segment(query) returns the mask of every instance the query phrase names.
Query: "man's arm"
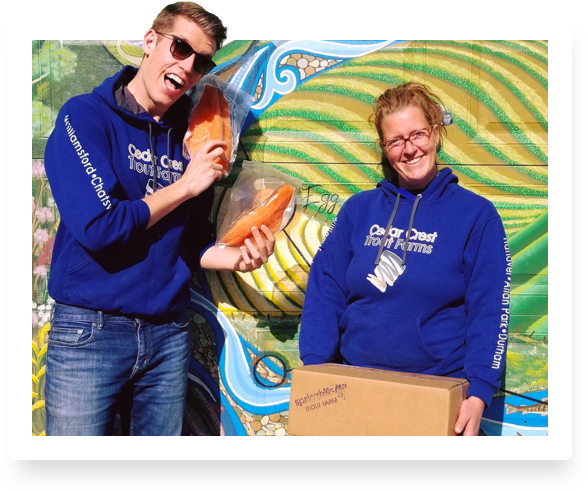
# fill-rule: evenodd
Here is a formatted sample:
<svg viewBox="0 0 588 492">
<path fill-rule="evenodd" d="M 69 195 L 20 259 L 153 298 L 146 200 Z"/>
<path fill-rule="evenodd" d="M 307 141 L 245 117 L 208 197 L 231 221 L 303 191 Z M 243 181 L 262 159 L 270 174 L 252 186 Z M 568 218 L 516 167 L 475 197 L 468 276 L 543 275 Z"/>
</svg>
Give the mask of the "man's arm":
<svg viewBox="0 0 588 492">
<path fill-rule="evenodd" d="M 222 176 L 223 166 L 215 161 L 219 157 L 225 161 L 224 149 L 227 144 L 221 140 L 209 140 L 191 160 L 182 176 L 177 182 L 173 183 L 142 199 L 149 206 L 150 216 L 147 228 L 152 226 L 184 202 L 189 199 L 199 195 L 211 186 L 213 182 L 220 180 Z"/>
<path fill-rule="evenodd" d="M 201 258 L 201 267 L 207 270 L 219 270 L 248 272 L 257 269 L 267 262 L 269 258 L 274 252 L 275 236 L 267 226 L 261 225 L 261 233 L 255 226 L 251 230 L 256 243 L 246 238 L 245 245 L 240 248 L 226 247 L 222 248 L 216 245 L 211 247 L 204 252 Z"/>
<path fill-rule="evenodd" d="M 149 221 L 149 207 L 140 200 L 131 201 L 120 194 L 120 183 L 114 169 L 112 143 L 108 128 L 100 117 L 90 119 L 87 114 L 94 114 L 97 110 L 96 106 L 90 103 L 87 97 L 77 97 L 69 100 L 60 110 L 45 149 L 45 166 L 53 196 L 59 209 L 61 220 L 71 234 L 86 250 L 94 252 L 103 252 L 129 244 L 142 238 Z"/>
</svg>

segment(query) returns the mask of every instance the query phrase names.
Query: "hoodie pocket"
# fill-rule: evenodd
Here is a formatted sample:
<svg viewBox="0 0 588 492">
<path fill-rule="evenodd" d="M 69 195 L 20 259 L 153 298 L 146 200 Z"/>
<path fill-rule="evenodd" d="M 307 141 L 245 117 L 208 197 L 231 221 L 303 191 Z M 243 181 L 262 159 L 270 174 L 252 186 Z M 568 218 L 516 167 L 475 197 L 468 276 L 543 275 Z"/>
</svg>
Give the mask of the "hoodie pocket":
<svg viewBox="0 0 588 492">
<path fill-rule="evenodd" d="M 341 354 L 348 363 L 359 366 L 371 366 L 387 368 L 409 372 L 422 372 L 436 365 L 441 359 L 433 354 L 427 349 L 422 340 L 419 319 L 370 309 L 354 304 L 348 307 L 341 319 Z"/>
</svg>

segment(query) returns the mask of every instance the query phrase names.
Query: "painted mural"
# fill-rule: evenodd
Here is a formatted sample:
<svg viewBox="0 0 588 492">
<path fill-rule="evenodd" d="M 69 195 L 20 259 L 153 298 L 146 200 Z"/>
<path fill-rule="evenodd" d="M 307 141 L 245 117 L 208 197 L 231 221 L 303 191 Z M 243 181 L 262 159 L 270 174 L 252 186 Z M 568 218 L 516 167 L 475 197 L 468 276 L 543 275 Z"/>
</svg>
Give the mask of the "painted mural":
<svg viewBox="0 0 588 492">
<path fill-rule="evenodd" d="M 412 80 L 425 83 L 445 101 L 452 120 L 440 160 L 453 168 L 463 186 L 490 199 L 498 209 L 508 235 L 513 264 L 511 283 L 511 313 L 506 369 L 501 389 L 483 415 L 482 430 L 488 435 L 548 435 L 548 367 L 547 254 L 548 243 L 547 72 L 548 45 L 546 41 L 255 41 L 231 41 L 216 54 L 216 74 L 254 97 L 242 134 L 237 159 L 230 176 L 217 184 L 213 217 L 218 223 L 231 188 L 244 160 L 263 162 L 302 181 L 294 219 L 278 237 L 275 253 L 265 267 L 252 273 L 207 273 L 194 276 L 190 307 L 193 352 L 184 427 L 185 435 L 231 435 L 254 436 L 287 435 L 290 371 L 301 364 L 298 354 L 298 333 L 307 277 L 315 253 L 342 204 L 352 194 L 371 188 L 383 177 L 376 131 L 368 121 L 375 98 L 390 86 Z M 141 59 L 140 41 L 83 42 L 33 41 L 32 283 L 32 434 L 44 435 L 44 365 L 51 304 L 46 288 L 50 267 L 52 244 L 59 218 L 44 171 L 43 150 L 59 107 L 71 96 L 89 91 L 125 64 L 138 66 Z"/>
</svg>

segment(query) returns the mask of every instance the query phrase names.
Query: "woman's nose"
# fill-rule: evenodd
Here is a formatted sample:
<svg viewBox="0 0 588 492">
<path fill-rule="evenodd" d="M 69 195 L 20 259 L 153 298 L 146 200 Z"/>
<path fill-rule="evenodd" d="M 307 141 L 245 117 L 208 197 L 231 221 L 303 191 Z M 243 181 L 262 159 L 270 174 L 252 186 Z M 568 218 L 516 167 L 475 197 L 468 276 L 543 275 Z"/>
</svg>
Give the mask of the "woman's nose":
<svg viewBox="0 0 588 492">
<path fill-rule="evenodd" d="M 417 149 L 416 145 L 410 140 L 408 138 L 405 142 L 404 147 L 403 149 L 404 153 L 413 154 Z"/>
</svg>

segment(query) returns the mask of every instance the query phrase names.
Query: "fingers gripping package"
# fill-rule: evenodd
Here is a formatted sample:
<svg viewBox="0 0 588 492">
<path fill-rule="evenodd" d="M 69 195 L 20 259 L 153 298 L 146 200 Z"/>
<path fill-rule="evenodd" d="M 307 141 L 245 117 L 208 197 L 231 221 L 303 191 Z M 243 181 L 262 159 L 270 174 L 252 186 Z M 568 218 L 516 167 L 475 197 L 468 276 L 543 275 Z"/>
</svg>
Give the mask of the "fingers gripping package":
<svg viewBox="0 0 588 492">
<path fill-rule="evenodd" d="M 212 139 L 220 139 L 226 143 L 225 156 L 228 162 L 222 162 L 221 158 L 217 158 L 216 162 L 223 165 L 223 175 L 227 176 L 230 172 L 236 156 L 240 133 L 252 103 L 252 97 L 234 85 L 214 75 L 206 75 L 197 84 L 192 95 L 192 102 L 189 117 L 188 129 L 184 137 L 184 157 L 191 160 L 206 142 Z"/>
<path fill-rule="evenodd" d="M 243 169 L 237 178 L 231 191 L 226 212 L 217 236 L 217 244 L 220 246 L 241 247 L 247 238 L 252 239 L 251 228 L 265 225 L 275 234 L 283 230 L 292 219 L 295 213 L 297 192 L 302 181 L 279 171 L 266 164 L 259 162 L 243 161 Z"/>
</svg>

